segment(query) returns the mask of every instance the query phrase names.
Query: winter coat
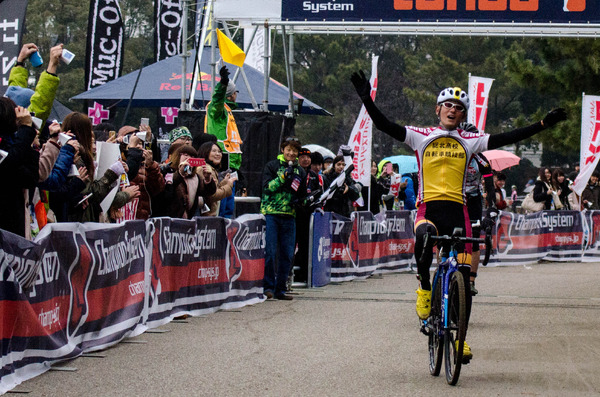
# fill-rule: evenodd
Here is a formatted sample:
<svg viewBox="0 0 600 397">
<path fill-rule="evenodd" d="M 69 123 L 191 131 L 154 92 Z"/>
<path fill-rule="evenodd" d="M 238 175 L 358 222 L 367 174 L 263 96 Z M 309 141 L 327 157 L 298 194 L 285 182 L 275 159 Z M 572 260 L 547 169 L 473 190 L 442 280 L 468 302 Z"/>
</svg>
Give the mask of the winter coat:
<svg viewBox="0 0 600 397">
<path fill-rule="evenodd" d="M 215 179 L 212 179 L 207 183 L 204 178 L 197 174 L 194 168 L 194 173 L 190 178 L 196 178 L 198 183 L 195 195 L 191 197 L 184 177 L 177 170 L 173 175 L 173 180 L 172 187 L 174 195 L 173 199 L 169 204 L 167 215 L 173 218 L 178 218 L 191 219 L 194 215 L 199 207 L 199 198 L 201 198 L 204 203 L 204 198 L 213 195 L 217 190 L 217 184 Z"/>
<path fill-rule="evenodd" d="M 229 168 L 236 170 L 240 170 L 242 159 L 241 153 L 229 152 L 228 147 L 235 150 L 242 143 L 231 110 L 236 109 L 237 105 L 233 102 L 226 100 L 226 93 L 227 87 L 219 82 L 216 86 L 210 103 L 207 106 L 207 111 L 205 123 L 205 132 L 216 136 L 218 141 L 218 145 L 229 158 Z M 232 147 L 230 147 L 230 141 L 232 141 Z"/>
<path fill-rule="evenodd" d="M 149 167 L 146 167 L 143 160 L 143 152 L 139 149 L 133 148 L 129 148 L 127 152 L 127 162 L 131 174 L 131 166 L 138 168 L 137 174 L 132 180 L 130 177 L 130 184 L 139 186 L 140 190 L 140 194 L 136 214 L 136 219 L 148 219 L 151 215 L 151 199 L 161 193 L 165 187 L 165 180 L 163 175 L 160 171 L 159 164 L 154 160 Z M 133 162 L 130 160 L 134 158 Z"/>
<path fill-rule="evenodd" d="M 58 86 L 60 81 L 60 78 L 45 71 L 41 73 L 36 86 L 35 91 L 30 100 L 31 103 L 28 109 L 30 112 L 34 112 L 36 117 L 41 119 L 45 123 L 50 115 Z M 12 68 L 9 77 L 9 86 L 19 86 L 25 88 L 27 87 L 29 72 L 26 68 L 17 66 Z"/>
<path fill-rule="evenodd" d="M 268 162 L 265 167 L 263 173 L 262 184 L 263 188 L 261 202 L 261 213 L 265 215 L 275 215 L 296 216 L 296 207 L 306 195 L 306 173 L 303 168 L 295 164 L 292 168 L 292 173 L 286 179 L 285 174 L 288 165 L 281 155 L 278 159 Z"/>
<path fill-rule="evenodd" d="M 58 189 L 65 183 L 72 168 L 74 157 L 76 152 L 72 145 L 64 145 L 60 150 L 50 141 L 43 146 L 40 156 L 40 174 L 38 188 L 50 191 Z"/>
<path fill-rule="evenodd" d="M 0 176 L 3 186 L 0 196 L 0 228 L 12 232 L 26 238 L 26 227 L 30 228 L 26 223 L 26 194 L 23 189 L 34 188 L 39 178 L 39 153 L 30 147 L 36 135 L 35 128 L 27 126 L 21 126 L 14 135 L 1 136 L 0 149 L 9 153 L 0 164 Z"/>
<path fill-rule="evenodd" d="M 212 195 L 206 198 L 205 202 L 210 209 L 208 213 L 201 214 L 207 216 L 217 216 L 219 211 L 219 204 L 221 199 L 231 196 L 232 192 L 232 187 L 228 184 L 221 180 L 217 185 L 216 192 Z M 216 181 L 218 180 L 218 174 L 216 169 L 209 164 L 211 171 L 212 175 L 212 179 Z"/>
<path fill-rule="evenodd" d="M 535 202 L 544 202 L 544 210 L 550 210 L 553 196 L 548 194 L 548 184 L 538 179 L 535 183 L 533 191 L 533 198 Z"/>
</svg>

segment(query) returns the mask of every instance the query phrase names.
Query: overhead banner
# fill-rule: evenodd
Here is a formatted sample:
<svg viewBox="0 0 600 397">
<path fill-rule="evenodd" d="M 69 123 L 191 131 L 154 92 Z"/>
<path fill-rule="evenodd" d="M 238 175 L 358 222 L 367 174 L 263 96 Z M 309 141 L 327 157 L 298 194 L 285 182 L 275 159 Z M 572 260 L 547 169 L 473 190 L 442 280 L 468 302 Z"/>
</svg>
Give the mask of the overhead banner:
<svg viewBox="0 0 600 397">
<path fill-rule="evenodd" d="M 463 1 L 449 0 L 311 0 L 304 1 L 293 0 L 282 0 L 282 20 L 299 21 L 363 21 L 386 22 L 475 22 L 546 23 L 600 23 L 600 2 L 589 0 L 467 0 Z"/>
<path fill-rule="evenodd" d="M 85 83 L 87 90 L 100 86 L 119 77 L 122 71 L 123 55 L 123 46 L 124 30 L 122 17 L 118 1 L 112 0 L 91 0 L 88 24 L 88 33 L 86 57 Z"/>
<path fill-rule="evenodd" d="M 352 177 L 355 181 L 359 182 L 364 186 L 370 186 L 371 179 L 372 129 L 373 125 L 372 120 L 367 111 L 364 105 L 362 105 L 357 119 L 353 127 L 348 144 L 354 153 L 353 161 L 354 169 L 352 172 Z M 373 56 L 372 61 L 372 67 L 370 80 L 371 88 L 370 95 L 374 102 L 376 96 L 378 81 L 377 74 L 378 56 Z"/>
<path fill-rule="evenodd" d="M 17 61 L 17 57 L 21 48 L 21 38 L 24 25 L 25 14 L 28 0 L 5 0 L 0 2 L 0 77 L 0 97 L 4 94 L 8 86 L 10 71 Z"/>
<path fill-rule="evenodd" d="M 468 94 L 471 99 L 471 103 L 469 108 L 467 121 L 476 126 L 479 131 L 483 133 L 485 129 L 489 99 L 489 95 L 494 79 L 469 75 L 469 81 Z"/>
<path fill-rule="evenodd" d="M 584 94 L 582 102 L 582 115 L 581 130 L 580 153 L 580 171 L 571 188 L 579 195 L 581 195 L 597 165 L 600 158 L 600 96 L 590 96 Z"/>
</svg>

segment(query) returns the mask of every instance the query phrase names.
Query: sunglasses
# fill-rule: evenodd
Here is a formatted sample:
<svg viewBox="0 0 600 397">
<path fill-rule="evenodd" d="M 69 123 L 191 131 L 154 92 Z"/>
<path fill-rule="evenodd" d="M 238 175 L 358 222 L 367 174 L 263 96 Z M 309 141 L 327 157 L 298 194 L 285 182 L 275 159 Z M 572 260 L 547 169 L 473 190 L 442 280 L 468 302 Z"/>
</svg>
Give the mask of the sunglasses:
<svg viewBox="0 0 600 397">
<path fill-rule="evenodd" d="M 463 112 L 465 111 L 465 107 L 462 105 L 450 102 L 443 102 L 441 105 L 448 109 L 456 108 L 456 111 Z"/>
<path fill-rule="evenodd" d="M 299 142 L 299 139 L 294 137 L 289 137 L 284 140 L 287 142 Z"/>
</svg>

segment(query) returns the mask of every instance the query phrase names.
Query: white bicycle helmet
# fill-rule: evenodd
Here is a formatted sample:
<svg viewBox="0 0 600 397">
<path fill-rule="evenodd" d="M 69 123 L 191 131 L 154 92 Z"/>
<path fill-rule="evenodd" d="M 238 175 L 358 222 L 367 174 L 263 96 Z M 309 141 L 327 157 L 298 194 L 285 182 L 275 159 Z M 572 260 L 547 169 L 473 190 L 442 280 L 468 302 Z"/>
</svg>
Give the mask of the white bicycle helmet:
<svg viewBox="0 0 600 397">
<path fill-rule="evenodd" d="M 470 101 L 467 93 L 458 87 L 448 87 L 441 91 L 438 97 L 437 102 L 438 105 L 448 100 L 453 99 L 460 101 L 464 105 L 467 111 L 469 109 Z"/>
</svg>

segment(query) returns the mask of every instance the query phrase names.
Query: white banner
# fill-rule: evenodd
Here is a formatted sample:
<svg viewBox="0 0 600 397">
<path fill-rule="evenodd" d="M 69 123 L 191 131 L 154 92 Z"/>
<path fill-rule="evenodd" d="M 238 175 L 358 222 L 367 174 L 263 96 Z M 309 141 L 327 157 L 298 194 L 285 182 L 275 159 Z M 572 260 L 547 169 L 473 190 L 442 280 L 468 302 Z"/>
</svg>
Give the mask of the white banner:
<svg viewBox="0 0 600 397">
<path fill-rule="evenodd" d="M 582 108 L 581 139 L 580 148 L 580 170 L 579 174 L 575 180 L 572 189 L 579 195 L 581 195 L 587 184 L 600 158 L 600 96 L 587 96 L 583 93 Z"/>
<path fill-rule="evenodd" d="M 354 163 L 354 169 L 352 173 L 352 177 L 355 181 L 359 182 L 365 186 L 370 186 L 370 180 L 372 140 L 372 120 L 363 105 L 353 128 L 348 144 L 354 152 L 353 165 Z M 372 61 L 372 68 L 370 81 L 371 87 L 371 98 L 375 100 L 378 82 L 377 75 L 377 70 L 378 56 L 373 56 Z"/>
<path fill-rule="evenodd" d="M 257 30 L 253 40 L 246 54 L 245 64 L 250 66 L 254 68 L 264 74 L 264 29 L 260 27 Z M 254 33 L 254 28 L 244 28 L 244 48 L 248 48 L 248 44 L 252 36 L 253 31 Z"/>
<path fill-rule="evenodd" d="M 469 75 L 469 85 L 468 94 L 471 101 L 470 108 L 469 108 L 467 121 L 472 124 L 475 125 L 480 132 L 484 132 L 485 130 L 489 97 L 489 93 L 494 79 Z"/>
</svg>

